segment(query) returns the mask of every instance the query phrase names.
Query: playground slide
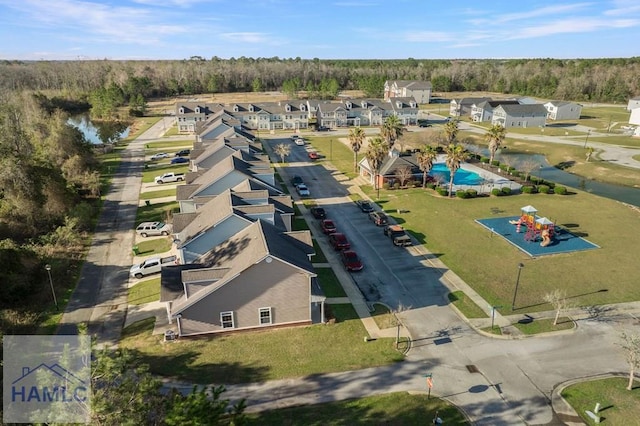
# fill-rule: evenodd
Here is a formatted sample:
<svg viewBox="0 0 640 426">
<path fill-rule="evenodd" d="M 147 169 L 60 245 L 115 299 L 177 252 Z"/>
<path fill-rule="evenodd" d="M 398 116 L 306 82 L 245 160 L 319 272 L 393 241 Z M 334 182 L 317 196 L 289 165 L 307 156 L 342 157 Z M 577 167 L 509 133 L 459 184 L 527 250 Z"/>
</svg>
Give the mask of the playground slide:
<svg viewBox="0 0 640 426">
<path fill-rule="evenodd" d="M 549 245 L 551 241 L 550 237 L 549 232 L 545 230 L 541 234 L 542 242 L 541 240 L 540 246 L 545 247 Z"/>
</svg>

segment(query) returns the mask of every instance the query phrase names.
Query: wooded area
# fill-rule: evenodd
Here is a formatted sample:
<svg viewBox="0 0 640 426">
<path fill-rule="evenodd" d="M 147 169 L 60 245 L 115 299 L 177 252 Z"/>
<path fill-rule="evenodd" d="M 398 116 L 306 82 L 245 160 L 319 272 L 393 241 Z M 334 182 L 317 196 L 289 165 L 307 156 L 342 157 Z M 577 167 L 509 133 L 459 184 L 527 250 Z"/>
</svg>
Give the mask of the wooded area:
<svg viewBox="0 0 640 426">
<path fill-rule="evenodd" d="M 325 97 L 340 90 L 362 90 L 370 97 L 381 97 L 384 80 L 415 80 L 432 81 L 434 92 L 467 91 L 484 91 L 524 95 L 563 100 L 625 103 L 629 97 L 640 94 L 640 57 L 591 59 L 433 60 L 406 59 L 402 60 L 341 60 L 258 58 L 233 58 L 226 60 L 215 57 L 209 60 L 199 57 L 186 60 L 164 61 L 43 61 L 36 62 L 6 61 L 0 63 L 0 89 L 58 92 L 68 97 L 86 97 L 98 90 L 117 90 L 124 101 L 128 101 L 140 94 L 146 99 L 157 97 L 210 93 L 265 91 L 281 90 L 286 93 L 304 90 L 310 93 L 310 97 Z"/>
</svg>

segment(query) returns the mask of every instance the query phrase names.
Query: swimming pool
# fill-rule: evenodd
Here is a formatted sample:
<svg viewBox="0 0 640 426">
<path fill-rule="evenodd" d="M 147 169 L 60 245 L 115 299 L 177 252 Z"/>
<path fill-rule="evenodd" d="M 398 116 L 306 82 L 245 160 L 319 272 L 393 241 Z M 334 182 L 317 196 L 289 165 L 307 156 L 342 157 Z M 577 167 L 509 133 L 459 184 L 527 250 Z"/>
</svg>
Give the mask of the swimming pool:
<svg viewBox="0 0 640 426">
<path fill-rule="evenodd" d="M 461 168 L 455 173 L 454 180 L 454 184 L 459 185 L 482 185 L 483 180 L 476 172 Z M 441 179 L 443 184 L 448 184 L 450 179 L 450 172 L 445 163 L 435 163 L 430 171 L 429 176 Z"/>
</svg>

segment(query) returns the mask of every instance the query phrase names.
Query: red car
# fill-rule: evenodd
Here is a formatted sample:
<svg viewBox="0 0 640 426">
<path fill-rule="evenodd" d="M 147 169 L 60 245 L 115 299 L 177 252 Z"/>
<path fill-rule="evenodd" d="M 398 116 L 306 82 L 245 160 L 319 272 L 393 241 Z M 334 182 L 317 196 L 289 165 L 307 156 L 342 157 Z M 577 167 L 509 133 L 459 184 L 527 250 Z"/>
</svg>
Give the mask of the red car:
<svg viewBox="0 0 640 426">
<path fill-rule="evenodd" d="M 313 151 L 312 151 L 308 153 L 308 158 L 311 160 L 315 160 L 319 159 L 319 154 L 317 152 Z"/>
<path fill-rule="evenodd" d="M 336 251 L 339 250 L 346 250 L 350 248 L 350 244 L 347 239 L 345 235 L 341 233 L 333 233 L 329 235 L 329 241 L 332 246 Z"/>
<path fill-rule="evenodd" d="M 344 266 L 348 271 L 359 271 L 363 269 L 363 265 L 355 251 L 348 250 L 340 252 L 341 259 Z"/>
<path fill-rule="evenodd" d="M 334 233 L 338 230 L 337 229 L 333 221 L 329 219 L 323 219 L 321 223 L 321 228 L 323 233 L 328 234 Z"/>
</svg>

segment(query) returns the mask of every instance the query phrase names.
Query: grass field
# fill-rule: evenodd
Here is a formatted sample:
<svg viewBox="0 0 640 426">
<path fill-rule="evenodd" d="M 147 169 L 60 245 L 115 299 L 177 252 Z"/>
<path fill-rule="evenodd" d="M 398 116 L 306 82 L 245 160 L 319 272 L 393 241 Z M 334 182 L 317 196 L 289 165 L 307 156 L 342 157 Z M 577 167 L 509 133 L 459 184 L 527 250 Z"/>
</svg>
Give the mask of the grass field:
<svg viewBox="0 0 640 426">
<path fill-rule="evenodd" d="M 165 238 L 156 238 L 139 242 L 136 246 L 138 247 L 138 252 L 140 256 L 148 256 L 148 255 L 164 253 L 170 250 L 172 243 L 170 239 L 167 237 Z"/>
<path fill-rule="evenodd" d="M 233 335 L 195 339 L 181 339 L 178 343 L 162 344 L 162 336 L 152 336 L 153 319 L 142 321 L 124 329 L 120 346 L 134 349 L 138 351 L 153 373 L 197 383 L 222 383 L 226 384 L 256 382 L 323 373 L 362 369 L 402 361 L 404 356 L 394 349 L 394 339 L 379 339 L 364 343 L 363 338 L 367 333 L 351 305 L 332 305 L 328 307 L 338 320 L 333 324 L 322 324 L 304 327 L 271 330 Z M 246 343 L 250 337 L 251 344 Z"/>
<path fill-rule="evenodd" d="M 589 305 L 640 300 L 640 287 L 634 284 L 637 274 L 635 255 L 640 249 L 640 241 L 628 237 L 629 230 L 638 226 L 639 212 L 620 203 L 579 191 L 566 196 L 540 194 L 479 198 L 467 200 L 442 198 L 432 191 L 417 188 L 397 191 L 381 190 L 379 203 L 384 210 L 414 234 L 427 236 L 427 249 L 438 254 L 443 262 L 484 297 L 491 305 L 509 307 L 518 263 L 524 263 L 519 294 L 520 313 L 552 309 L 543 301 L 545 294 L 558 288 L 566 288 L 571 298 L 580 305 Z M 532 259 L 500 238 L 490 238 L 473 219 L 519 215 L 521 207 L 531 204 L 536 207 L 539 215 L 544 216 L 597 244 L 601 249 Z M 353 154 L 345 145 L 334 142 L 332 150 L 335 165 L 343 172 L 353 170 Z M 324 152 L 329 146 L 326 138 L 310 139 L 315 148 Z M 530 150 L 529 145 L 512 142 L 513 149 Z M 547 146 L 553 155 L 560 156 L 561 146 Z M 370 197 L 375 199 L 375 190 L 371 187 L 364 187 Z M 398 216 L 398 208 L 409 212 Z M 570 156 L 575 148 L 567 147 Z M 636 177 L 640 175 L 637 171 L 632 171 Z"/>
<path fill-rule="evenodd" d="M 341 297 L 347 297 L 342 286 L 331 268 L 316 268 L 315 270 L 318 276 L 318 279 L 326 297 L 334 298 Z"/>
<path fill-rule="evenodd" d="M 476 304 L 467 296 L 461 291 L 454 291 L 456 292 L 449 293 L 448 296 L 449 301 L 467 318 L 486 318 L 487 314 Z"/>
<path fill-rule="evenodd" d="M 159 301 L 160 297 L 160 278 L 155 278 L 140 282 L 129 288 L 128 293 L 128 304 L 137 305 Z"/>
<path fill-rule="evenodd" d="M 469 424 L 459 410 L 445 401 L 434 397 L 428 399 L 427 395 L 399 392 L 387 394 L 371 396 L 364 398 L 320 404 L 279 409 L 257 414 L 249 414 L 246 425 L 285 426 L 299 425 L 304 426 L 349 425 L 421 425 L 431 424 L 436 414 L 447 425 L 465 425 Z"/>
<path fill-rule="evenodd" d="M 620 377 L 582 382 L 568 387 L 563 390 L 562 395 L 589 426 L 596 423 L 585 414 L 586 409 L 593 412 L 596 403 L 600 403 L 601 424 L 610 425 L 640 426 L 640 383 L 636 381 L 635 387 L 631 391 L 625 390 L 629 379 Z"/>
</svg>

